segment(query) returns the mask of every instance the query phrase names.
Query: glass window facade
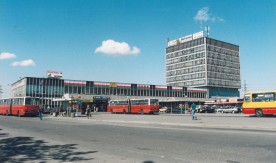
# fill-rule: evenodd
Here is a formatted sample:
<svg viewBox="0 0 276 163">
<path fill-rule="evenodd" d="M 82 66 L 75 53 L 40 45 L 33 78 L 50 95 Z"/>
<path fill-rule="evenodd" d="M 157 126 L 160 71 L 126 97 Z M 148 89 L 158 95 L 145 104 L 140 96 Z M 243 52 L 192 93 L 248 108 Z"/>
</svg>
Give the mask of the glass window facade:
<svg viewBox="0 0 276 163">
<path fill-rule="evenodd" d="M 204 44 L 204 38 L 200 38 L 195 40 L 194 40 L 183 43 L 170 47 L 167 48 L 166 61 L 166 81 L 169 86 L 183 87 L 206 86 L 207 82 L 206 77 L 206 52 Z"/>
<path fill-rule="evenodd" d="M 211 38 L 206 38 L 207 64 L 207 85 L 210 86 L 229 88 L 237 88 L 237 89 L 241 88 L 240 69 L 239 48 L 238 46 L 216 40 L 210 39 Z"/>
<path fill-rule="evenodd" d="M 239 89 L 241 88 L 240 69 L 239 46 L 209 38 L 203 37 L 197 39 L 175 45 L 167 48 L 166 51 L 166 82 L 168 86 L 183 87 L 192 87 L 205 88 L 209 90 L 209 97 L 215 96 L 218 92 L 216 88 L 221 88 L 219 92 L 224 96 L 239 96 Z"/>
<path fill-rule="evenodd" d="M 205 90 L 197 91 L 196 92 L 186 87 L 178 87 L 159 85 L 139 84 L 123 83 L 105 82 L 87 81 L 73 80 L 69 80 L 49 78 L 41 78 L 27 77 L 13 84 L 13 91 L 15 95 L 21 93 L 23 94 L 19 96 L 26 96 L 35 97 L 39 98 L 39 102 L 44 108 L 49 106 L 52 108 L 58 107 L 62 107 L 62 101 L 53 101 L 54 98 L 62 98 L 64 94 L 76 95 L 88 95 L 85 97 L 91 97 L 91 100 L 93 97 L 114 96 L 122 96 L 131 97 L 135 96 L 148 97 L 174 97 L 197 98 L 206 98 L 208 93 L 206 89 Z M 24 93 L 22 90 L 26 90 Z"/>
<path fill-rule="evenodd" d="M 64 82 L 65 88 L 64 86 L 65 93 L 71 94 L 75 94 L 75 92 L 79 92 L 76 94 L 97 95 L 107 95 L 128 96 L 143 96 L 164 97 L 189 97 L 206 98 L 207 93 L 206 91 L 198 92 L 192 92 L 192 93 L 187 91 L 187 88 L 178 87 L 177 89 L 173 87 L 169 86 L 143 85 L 135 84 L 115 83 L 103 82 L 85 81 L 87 82 L 81 81 L 71 81 L 67 80 Z M 162 86 L 162 89 L 157 88 Z M 80 83 L 78 84 L 75 83 Z"/>
<path fill-rule="evenodd" d="M 60 79 L 50 78 L 39 78 L 27 77 L 26 89 L 25 95 L 28 96 L 35 97 L 39 97 L 40 101 L 40 104 L 44 106 L 59 107 L 61 107 L 62 103 L 60 102 L 55 102 L 51 100 L 54 98 L 61 98 L 64 94 L 64 80 Z"/>
</svg>

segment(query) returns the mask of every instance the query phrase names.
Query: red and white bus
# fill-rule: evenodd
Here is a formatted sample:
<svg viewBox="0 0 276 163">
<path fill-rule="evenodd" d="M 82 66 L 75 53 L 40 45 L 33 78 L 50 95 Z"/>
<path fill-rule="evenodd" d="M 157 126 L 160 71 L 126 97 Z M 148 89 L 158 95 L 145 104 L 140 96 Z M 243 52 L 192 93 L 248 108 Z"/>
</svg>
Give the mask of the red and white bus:
<svg viewBox="0 0 276 163">
<path fill-rule="evenodd" d="M 0 114 L 5 115 L 9 115 L 26 116 L 33 116 L 37 115 L 39 108 L 39 98 L 27 97 L 13 97 L 15 98 L 10 98 L 0 99 Z"/>
<path fill-rule="evenodd" d="M 158 112 L 160 107 L 159 104 L 159 100 L 157 99 L 131 99 L 129 100 L 113 100 L 109 101 L 109 106 L 108 104 L 107 112 L 116 113 L 136 113 L 145 114 L 143 113 L 151 114 L 156 113 Z"/>
</svg>

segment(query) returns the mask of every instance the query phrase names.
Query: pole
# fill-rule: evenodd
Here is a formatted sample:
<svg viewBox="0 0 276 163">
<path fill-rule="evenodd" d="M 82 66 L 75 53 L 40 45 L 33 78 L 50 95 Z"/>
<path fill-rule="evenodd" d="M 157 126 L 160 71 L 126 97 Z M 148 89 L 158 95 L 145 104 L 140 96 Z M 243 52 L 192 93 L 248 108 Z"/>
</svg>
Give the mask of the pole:
<svg viewBox="0 0 276 163">
<path fill-rule="evenodd" d="M 3 94 L 2 86 L 0 84 L 0 98 L 2 98 L 2 92 Z"/>
<path fill-rule="evenodd" d="M 171 103 L 171 115 L 172 113 L 172 101 Z"/>
</svg>

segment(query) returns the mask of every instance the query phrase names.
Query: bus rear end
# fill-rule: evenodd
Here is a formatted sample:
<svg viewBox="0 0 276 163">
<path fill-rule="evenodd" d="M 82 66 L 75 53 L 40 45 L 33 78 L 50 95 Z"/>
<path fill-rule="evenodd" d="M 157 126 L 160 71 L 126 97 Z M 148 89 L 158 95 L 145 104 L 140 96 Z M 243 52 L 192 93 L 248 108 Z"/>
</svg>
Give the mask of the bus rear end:
<svg viewBox="0 0 276 163">
<path fill-rule="evenodd" d="M 131 100 L 131 105 L 132 113 L 148 114 L 152 114 L 160 112 L 159 111 L 160 106 L 159 105 L 159 100 L 157 99 L 140 99 L 136 100 Z"/>
</svg>

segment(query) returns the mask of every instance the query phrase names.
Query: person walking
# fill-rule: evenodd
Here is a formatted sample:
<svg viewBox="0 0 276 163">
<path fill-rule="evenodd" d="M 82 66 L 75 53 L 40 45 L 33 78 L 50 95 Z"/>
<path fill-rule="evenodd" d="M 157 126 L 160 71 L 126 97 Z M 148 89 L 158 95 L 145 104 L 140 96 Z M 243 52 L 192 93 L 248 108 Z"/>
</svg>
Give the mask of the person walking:
<svg viewBox="0 0 276 163">
<path fill-rule="evenodd" d="M 89 105 L 87 105 L 86 112 L 88 120 L 91 116 L 91 109 Z"/>
<path fill-rule="evenodd" d="M 195 117 L 196 108 L 196 104 L 192 103 L 191 107 L 192 111 L 192 120 L 193 120 L 197 119 Z"/>
<path fill-rule="evenodd" d="M 38 115 L 40 119 L 41 121 L 43 117 L 43 108 L 41 106 L 38 110 Z"/>
</svg>

